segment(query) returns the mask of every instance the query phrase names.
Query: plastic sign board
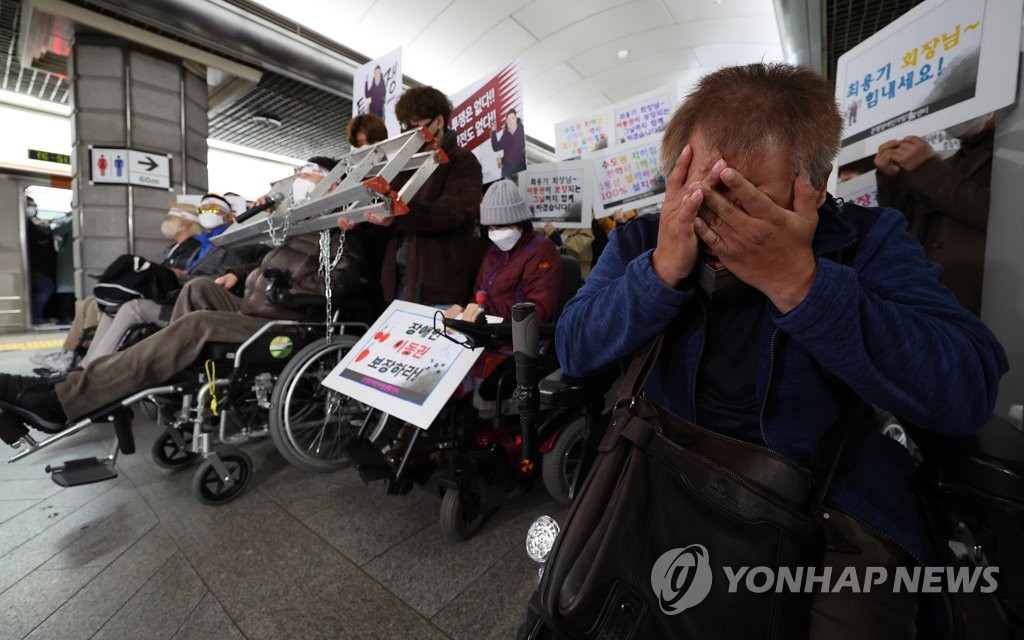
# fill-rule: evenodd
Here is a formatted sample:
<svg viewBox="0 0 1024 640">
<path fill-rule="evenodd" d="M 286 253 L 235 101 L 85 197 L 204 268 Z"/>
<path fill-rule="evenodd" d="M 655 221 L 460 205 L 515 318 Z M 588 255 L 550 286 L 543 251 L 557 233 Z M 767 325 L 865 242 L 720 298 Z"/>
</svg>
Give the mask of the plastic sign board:
<svg viewBox="0 0 1024 640">
<path fill-rule="evenodd" d="M 542 224 L 548 222 L 559 228 L 591 228 L 592 197 L 594 192 L 594 174 L 592 162 L 577 160 L 532 165 L 519 176 L 519 188 L 527 204 L 534 214 L 533 222 Z"/>
<path fill-rule="evenodd" d="M 920 4 L 840 57 L 836 68 L 836 97 L 845 122 L 839 166 L 874 154 L 880 144 L 888 140 L 940 130 L 992 112 L 1014 102 L 1017 94 L 1017 75 L 1023 0 L 929 0 Z"/>
<path fill-rule="evenodd" d="M 483 347 L 470 350 L 434 331 L 434 319 L 439 310 L 432 307 L 396 300 L 392 303 L 335 368 L 322 382 L 325 386 L 423 429 L 429 427 L 483 351 Z"/>
<path fill-rule="evenodd" d="M 612 130 L 614 125 L 611 113 L 607 111 L 601 111 L 582 117 L 566 120 L 556 123 L 555 128 L 556 139 L 555 152 L 556 158 L 560 160 L 567 160 L 578 159 L 589 153 L 608 147 L 609 140 L 613 135 Z"/>
<path fill-rule="evenodd" d="M 678 103 L 676 88 L 666 88 L 661 90 L 640 96 L 624 102 L 618 103 L 614 106 L 615 126 L 615 144 L 627 144 L 662 132 L 668 123 Z"/>
<path fill-rule="evenodd" d="M 484 184 L 503 178 L 508 178 L 526 169 L 526 145 L 525 138 L 522 85 L 518 61 L 514 61 L 449 97 L 454 107 L 451 113 L 450 128 L 455 132 L 459 146 L 474 153 L 482 166 Z"/>
<path fill-rule="evenodd" d="M 128 154 L 125 148 L 110 148 L 90 147 L 90 181 L 95 184 L 128 184 Z"/>
<path fill-rule="evenodd" d="M 402 50 L 399 48 L 381 57 L 359 67 L 353 72 L 352 117 L 362 114 L 372 114 L 384 120 L 389 138 L 401 134 L 401 128 L 395 113 L 395 105 L 403 90 L 403 79 L 401 66 Z"/>
<path fill-rule="evenodd" d="M 618 209 L 636 209 L 649 205 L 658 204 L 664 201 L 665 181 L 661 175 L 659 167 L 660 135 L 652 135 L 642 140 L 591 153 L 585 158 L 593 162 L 599 196 L 606 216 Z"/>
<path fill-rule="evenodd" d="M 90 184 L 110 184 L 133 185 L 172 191 L 171 176 L 171 158 L 169 154 L 154 153 L 131 149 L 120 148 L 90 147 Z"/>
<path fill-rule="evenodd" d="M 144 152 L 135 150 L 128 150 L 129 164 L 129 183 L 134 185 L 164 189 L 171 189 L 171 159 L 169 155 Z"/>
</svg>

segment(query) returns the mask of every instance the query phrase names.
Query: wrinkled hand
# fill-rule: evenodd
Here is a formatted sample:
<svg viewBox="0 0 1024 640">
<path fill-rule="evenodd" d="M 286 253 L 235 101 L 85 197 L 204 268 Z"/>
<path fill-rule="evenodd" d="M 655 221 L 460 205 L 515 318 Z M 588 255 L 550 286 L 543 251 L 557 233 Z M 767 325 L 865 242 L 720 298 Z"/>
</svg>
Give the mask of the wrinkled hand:
<svg viewBox="0 0 1024 640">
<path fill-rule="evenodd" d="M 359 223 L 343 217 L 339 217 L 337 221 L 337 227 L 343 231 L 350 231 L 356 227 Z"/>
<path fill-rule="evenodd" d="M 930 158 L 935 155 L 934 151 L 930 144 L 922 138 L 915 136 L 907 136 L 900 141 L 900 143 L 893 153 L 893 159 L 898 166 L 904 171 L 908 172 L 913 171 Z"/>
<path fill-rule="evenodd" d="M 688 143 L 683 149 L 666 183 L 666 192 L 658 234 L 657 246 L 652 255 L 652 266 L 656 275 L 668 286 L 675 287 L 692 272 L 696 264 L 699 249 L 694 226 L 698 211 L 704 199 L 703 190 L 713 191 L 718 183 L 720 174 L 725 165 L 721 159 L 713 165 L 699 168 L 694 174 L 695 181 L 685 184 L 694 152 Z"/>
<path fill-rule="evenodd" d="M 885 142 L 880 145 L 874 159 L 874 164 L 878 171 L 888 176 L 894 176 L 899 172 L 900 168 L 893 156 L 894 153 L 899 146 L 901 141 L 893 139 Z"/>
<path fill-rule="evenodd" d="M 771 198 L 748 181 L 737 170 L 729 168 L 720 172 L 730 197 L 702 184 L 705 208 L 694 224 L 697 234 L 726 267 L 740 279 L 764 293 L 781 313 L 786 313 L 803 301 L 813 284 L 817 269 L 811 244 L 818 220 L 817 209 L 818 195 L 805 176 L 798 176 L 793 187 L 793 212 L 777 204 Z"/>
<path fill-rule="evenodd" d="M 232 289 L 239 281 L 237 275 L 230 273 L 226 273 L 214 280 L 215 283 L 227 289 Z"/>
</svg>

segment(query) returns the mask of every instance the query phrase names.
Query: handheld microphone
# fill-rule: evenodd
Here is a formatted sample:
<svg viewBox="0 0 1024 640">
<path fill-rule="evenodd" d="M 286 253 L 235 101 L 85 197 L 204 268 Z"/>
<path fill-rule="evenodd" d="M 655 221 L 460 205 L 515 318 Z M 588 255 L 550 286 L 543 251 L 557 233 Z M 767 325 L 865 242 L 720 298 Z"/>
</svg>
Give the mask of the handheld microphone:
<svg viewBox="0 0 1024 640">
<path fill-rule="evenodd" d="M 488 300 L 488 295 L 486 290 L 480 290 L 476 292 L 474 301 L 479 307 L 479 312 L 476 318 L 476 323 L 485 324 L 487 323 L 486 316 L 486 308 Z"/>
<path fill-rule="evenodd" d="M 242 223 L 257 214 L 263 211 L 273 207 L 280 203 L 284 200 L 284 195 L 277 191 L 272 191 L 265 196 L 266 202 L 248 209 L 244 212 L 236 217 L 235 223 Z"/>
</svg>

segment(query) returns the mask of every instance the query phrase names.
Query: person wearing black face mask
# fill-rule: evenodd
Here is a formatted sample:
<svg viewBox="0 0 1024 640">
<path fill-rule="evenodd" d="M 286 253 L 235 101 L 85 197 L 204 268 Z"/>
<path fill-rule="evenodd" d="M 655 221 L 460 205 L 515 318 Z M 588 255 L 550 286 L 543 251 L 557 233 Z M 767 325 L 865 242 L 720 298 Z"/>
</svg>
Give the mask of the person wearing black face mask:
<svg viewBox="0 0 1024 640">
<path fill-rule="evenodd" d="M 56 256 L 52 231 L 48 224 L 36 216 L 38 211 L 34 198 L 26 197 L 25 205 L 26 229 L 26 237 L 29 261 L 29 273 L 31 285 L 31 319 L 33 324 L 37 325 L 45 323 L 43 311 L 55 290 Z"/>
</svg>

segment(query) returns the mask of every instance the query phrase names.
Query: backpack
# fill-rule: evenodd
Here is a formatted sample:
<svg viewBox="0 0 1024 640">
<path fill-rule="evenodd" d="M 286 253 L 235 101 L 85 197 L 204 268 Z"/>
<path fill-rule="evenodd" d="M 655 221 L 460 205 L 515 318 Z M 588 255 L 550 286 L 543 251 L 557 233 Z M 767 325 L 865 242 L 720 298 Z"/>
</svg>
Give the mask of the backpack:
<svg viewBox="0 0 1024 640">
<path fill-rule="evenodd" d="M 172 270 L 139 256 L 128 254 L 123 254 L 113 261 L 98 278 L 99 282 L 93 287 L 93 293 L 101 310 L 108 315 L 114 316 L 123 303 L 136 299 L 148 299 L 160 303 L 171 302 L 174 294 L 180 287 L 177 276 Z"/>
</svg>

